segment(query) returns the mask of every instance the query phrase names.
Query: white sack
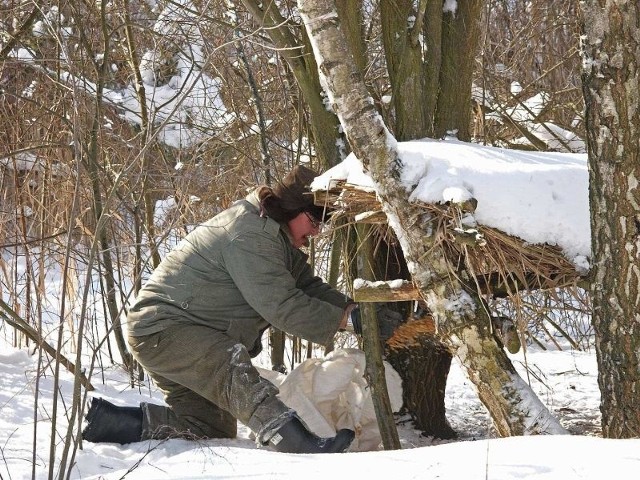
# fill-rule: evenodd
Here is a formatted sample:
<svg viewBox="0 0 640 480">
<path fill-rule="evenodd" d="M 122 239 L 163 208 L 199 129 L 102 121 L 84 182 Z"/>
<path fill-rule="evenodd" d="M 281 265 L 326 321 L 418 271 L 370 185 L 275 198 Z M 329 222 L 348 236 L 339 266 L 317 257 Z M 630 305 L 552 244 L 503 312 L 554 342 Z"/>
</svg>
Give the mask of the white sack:
<svg viewBox="0 0 640 480">
<path fill-rule="evenodd" d="M 308 359 L 301 363 L 290 374 L 285 375 L 269 370 L 259 368 L 260 374 L 280 388 L 279 398 L 287 405 L 295 410 L 311 431 L 321 437 L 333 437 L 337 430 L 344 428 L 353 429 L 356 433 L 355 439 L 349 451 L 366 451 L 381 449 L 381 439 L 376 419 L 374 407 L 364 374 L 365 370 L 365 356 L 363 351 L 356 349 L 343 349 L 331 352 L 324 358 Z M 402 407 L 402 386 L 400 377 L 388 362 L 384 362 L 386 380 L 392 409 L 395 413 Z"/>
</svg>

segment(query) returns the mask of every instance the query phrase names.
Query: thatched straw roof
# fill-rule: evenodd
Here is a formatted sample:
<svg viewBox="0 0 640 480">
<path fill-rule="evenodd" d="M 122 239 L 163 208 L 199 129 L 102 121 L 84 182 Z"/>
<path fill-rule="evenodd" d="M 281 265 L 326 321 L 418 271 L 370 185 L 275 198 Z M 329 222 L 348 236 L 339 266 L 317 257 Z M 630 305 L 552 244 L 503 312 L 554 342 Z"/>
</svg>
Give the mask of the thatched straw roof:
<svg viewBox="0 0 640 480">
<path fill-rule="evenodd" d="M 457 206 L 441 204 L 421 204 L 427 213 L 438 218 L 437 227 L 437 243 L 455 271 L 462 261 L 465 268 L 475 279 L 477 288 L 484 294 L 488 293 L 498 297 L 507 296 L 521 290 L 538 290 L 574 286 L 585 280 L 577 270 L 575 265 L 566 258 L 558 247 L 544 244 L 531 244 L 493 228 L 481 225 L 474 227 L 478 235 L 469 229 L 465 230 L 460 228 L 464 210 Z M 366 191 L 356 186 L 343 183 L 338 183 L 329 191 L 315 191 L 315 197 L 317 205 L 329 205 L 338 207 L 333 219 L 345 218 L 350 222 L 380 223 L 386 225 L 386 218 L 375 192 Z"/>
</svg>

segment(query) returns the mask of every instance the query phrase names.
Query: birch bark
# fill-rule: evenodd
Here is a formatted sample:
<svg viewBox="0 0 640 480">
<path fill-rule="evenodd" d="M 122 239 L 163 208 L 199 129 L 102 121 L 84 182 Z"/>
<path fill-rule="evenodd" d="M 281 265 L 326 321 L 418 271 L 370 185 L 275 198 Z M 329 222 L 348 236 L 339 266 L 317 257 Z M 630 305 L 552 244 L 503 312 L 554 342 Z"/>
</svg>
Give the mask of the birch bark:
<svg viewBox="0 0 640 480">
<path fill-rule="evenodd" d="M 581 2 L 583 22 L 583 93 L 585 98 L 590 180 L 590 196 L 593 261 L 592 270 L 593 279 L 591 288 L 598 368 L 598 378 L 601 394 L 602 428 L 604 437 L 629 438 L 640 436 L 640 310 L 640 267 L 638 263 L 640 251 L 640 146 L 638 142 L 640 131 L 640 6 L 636 0 L 608 2 L 590 0 Z"/>
<path fill-rule="evenodd" d="M 470 379 L 477 388 L 481 400 L 489 410 L 498 433 L 503 436 L 544 433 L 565 433 L 564 429 L 517 373 L 504 351 L 498 346 L 493 338 L 488 314 L 473 292 L 466 292 L 450 270 L 446 261 L 437 248 L 432 219 L 419 206 L 409 203 L 407 191 L 400 181 L 403 160 L 398 156 L 397 145 L 375 108 L 353 59 L 340 28 L 340 22 L 333 0 L 298 0 L 299 9 L 312 44 L 323 85 L 355 154 L 362 160 L 376 183 L 383 208 L 400 243 L 414 282 L 435 318 L 439 328 L 439 333 L 464 366 Z"/>
</svg>

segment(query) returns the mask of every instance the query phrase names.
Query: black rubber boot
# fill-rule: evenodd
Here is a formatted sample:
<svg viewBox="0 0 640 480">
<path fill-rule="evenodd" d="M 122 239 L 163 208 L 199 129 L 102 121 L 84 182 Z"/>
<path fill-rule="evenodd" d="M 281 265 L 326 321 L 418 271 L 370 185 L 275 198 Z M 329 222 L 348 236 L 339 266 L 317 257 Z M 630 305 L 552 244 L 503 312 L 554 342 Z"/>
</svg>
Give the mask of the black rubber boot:
<svg viewBox="0 0 640 480">
<path fill-rule="evenodd" d="M 336 436 L 329 438 L 321 438 L 310 432 L 296 416 L 292 416 L 290 420 L 279 429 L 269 441 L 275 450 L 285 453 L 340 453 L 345 451 L 351 444 L 355 436 L 354 431 L 347 429 L 343 429 L 337 432 Z"/>
<path fill-rule="evenodd" d="M 142 425 L 142 411 L 141 407 L 119 407 L 101 398 L 94 397 L 87 413 L 86 418 L 88 423 L 82 433 L 82 438 L 87 441 L 95 443 L 102 442 L 123 444 L 141 441 Z"/>
</svg>

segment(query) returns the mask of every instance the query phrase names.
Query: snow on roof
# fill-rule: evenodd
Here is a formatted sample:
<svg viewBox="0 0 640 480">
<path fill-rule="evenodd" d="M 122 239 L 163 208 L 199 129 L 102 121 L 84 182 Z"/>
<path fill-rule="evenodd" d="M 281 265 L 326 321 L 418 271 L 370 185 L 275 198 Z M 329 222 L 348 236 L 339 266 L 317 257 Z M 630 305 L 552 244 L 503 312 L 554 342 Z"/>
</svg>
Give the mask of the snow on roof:
<svg viewBox="0 0 640 480">
<path fill-rule="evenodd" d="M 474 216 L 476 223 L 494 228 L 530 243 L 557 245 L 569 260 L 582 269 L 587 269 L 590 255 L 590 221 L 588 199 L 588 181 L 587 154 L 579 154 L 517 151 L 451 140 L 424 140 L 398 143 L 399 155 L 404 165 L 400 180 L 407 190 L 410 200 L 428 203 L 459 202 L 472 197 L 479 201 Z M 318 177 L 312 185 L 312 190 L 326 190 L 338 180 L 376 191 L 375 182 L 364 170 L 361 162 L 352 154 L 340 164 Z"/>
</svg>

